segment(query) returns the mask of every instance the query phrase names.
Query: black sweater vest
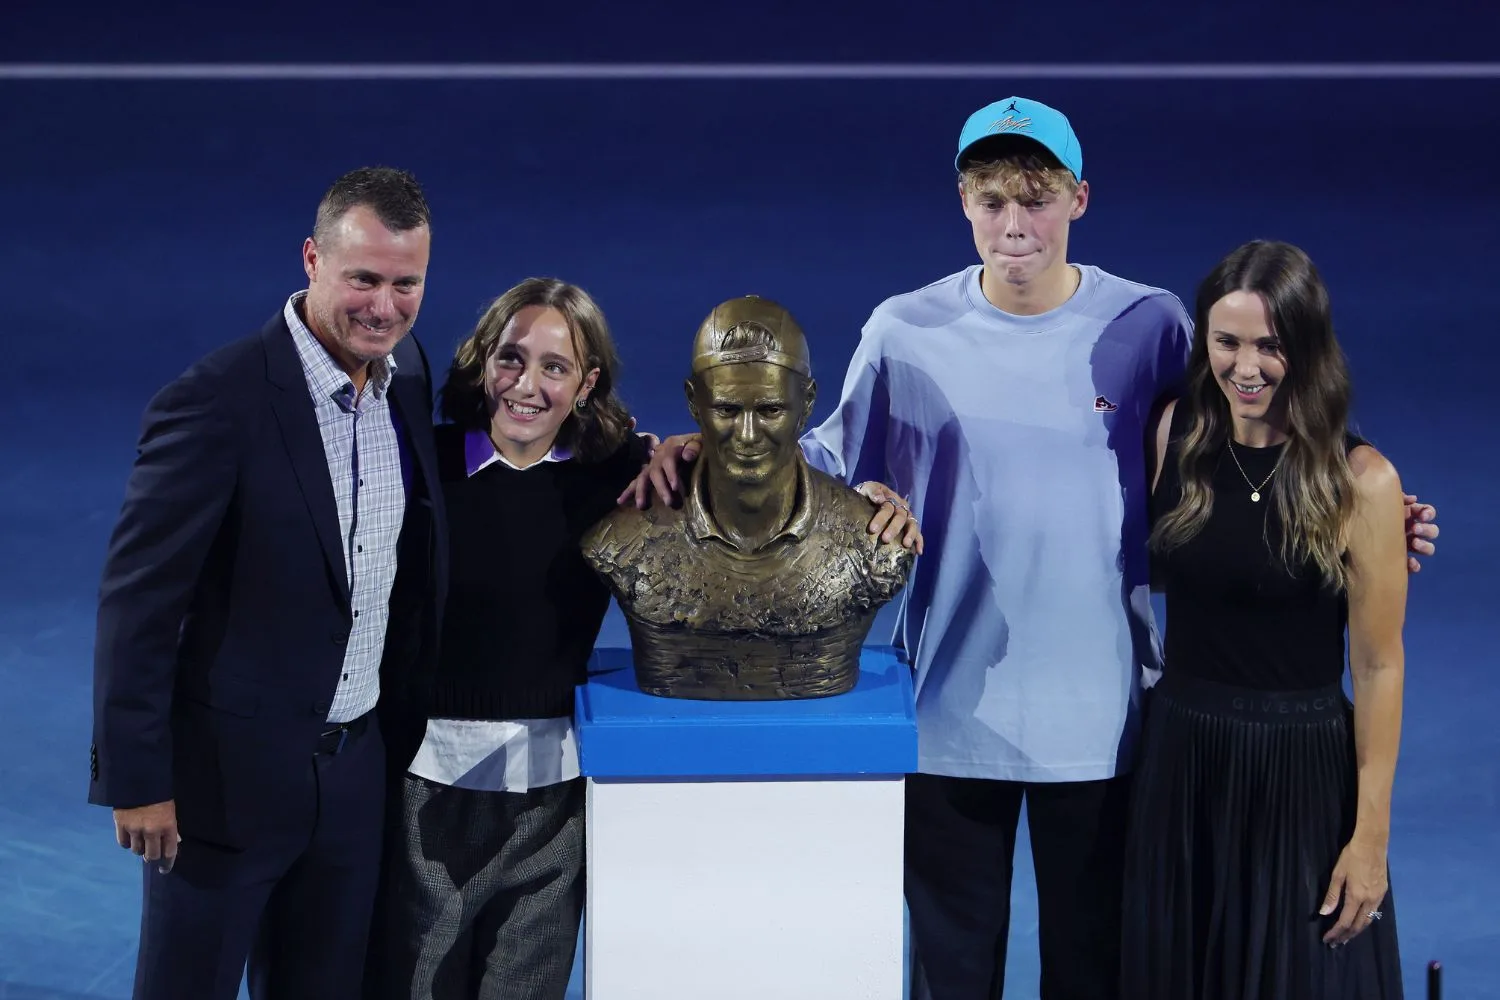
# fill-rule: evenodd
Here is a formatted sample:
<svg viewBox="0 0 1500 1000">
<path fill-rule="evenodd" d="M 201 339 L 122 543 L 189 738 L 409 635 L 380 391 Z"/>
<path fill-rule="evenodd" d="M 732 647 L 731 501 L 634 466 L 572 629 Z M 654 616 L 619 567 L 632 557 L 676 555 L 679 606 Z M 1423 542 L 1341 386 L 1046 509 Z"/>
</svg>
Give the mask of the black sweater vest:
<svg viewBox="0 0 1500 1000">
<path fill-rule="evenodd" d="M 610 601 L 608 590 L 581 557 L 580 540 L 585 530 L 611 510 L 647 457 L 644 443 L 633 434 L 613 455 L 599 462 L 543 462 L 521 471 L 496 461 L 471 477 L 466 471 L 463 428 L 445 424 L 437 429 L 437 446 L 450 535 L 449 588 L 436 668 L 425 682 L 424 701 L 428 716 L 496 720 L 571 716 L 575 687 L 587 680 L 587 664 Z"/>
</svg>

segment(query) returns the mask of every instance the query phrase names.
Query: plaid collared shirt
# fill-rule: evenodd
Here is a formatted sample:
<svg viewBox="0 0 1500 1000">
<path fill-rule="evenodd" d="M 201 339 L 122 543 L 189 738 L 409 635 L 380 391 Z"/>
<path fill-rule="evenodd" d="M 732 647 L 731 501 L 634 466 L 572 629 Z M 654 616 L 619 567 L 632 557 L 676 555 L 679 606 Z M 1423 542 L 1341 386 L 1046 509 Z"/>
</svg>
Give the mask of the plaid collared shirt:
<svg viewBox="0 0 1500 1000">
<path fill-rule="evenodd" d="M 397 545 L 407 502 L 406 469 L 388 393 L 396 365 L 391 356 L 372 362 L 365 390 L 357 397 L 351 380 L 309 330 L 297 309 L 306 292 L 291 295 L 283 310 L 301 361 L 320 430 L 336 502 L 353 618 L 343 669 L 328 716 L 329 723 L 347 722 L 373 709 L 379 697 L 379 669 L 384 648 L 389 598 L 397 568 Z"/>
</svg>

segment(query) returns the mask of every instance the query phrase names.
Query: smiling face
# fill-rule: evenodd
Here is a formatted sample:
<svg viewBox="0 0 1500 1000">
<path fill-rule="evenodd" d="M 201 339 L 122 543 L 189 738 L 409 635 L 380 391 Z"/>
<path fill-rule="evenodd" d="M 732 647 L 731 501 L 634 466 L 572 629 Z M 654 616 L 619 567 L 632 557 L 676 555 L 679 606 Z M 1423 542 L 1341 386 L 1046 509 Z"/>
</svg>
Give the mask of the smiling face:
<svg viewBox="0 0 1500 1000">
<path fill-rule="evenodd" d="M 519 309 L 505 326 L 485 364 L 484 383 L 489 410 L 491 438 L 503 456 L 516 465 L 528 465 L 544 457 L 552 447 L 562 427 L 580 401 L 586 400 L 598 377 L 598 368 L 584 370 L 578 356 L 575 338 L 563 313 L 551 306 L 533 305 Z"/>
<path fill-rule="evenodd" d="M 1287 364 L 1280 340 L 1273 328 L 1265 301 L 1255 292 L 1234 291 L 1220 299 L 1209 309 L 1207 335 L 1209 363 L 1228 402 L 1231 415 L 1237 424 L 1250 421 L 1278 424 L 1284 422 L 1285 398 L 1277 391 L 1286 378 Z"/>
<path fill-rule="evenodd" d="M 426 225 L 396 233 L 387 228 L 371 208 L 360 205 L 349 210 L 332 225 L 323 240 L 308 238 L 303 247 L 304 266 L 309 282 L 305 305 L 308 327 L 346 372 L 361 373 L 369 362 L 385 357 L 412 328 L 422 304 L 431 236 Z"/>
<path fill-rule="evenodd" d="M 799 374 L 781 366 L 763 362 L 725 364 L 707 370 L 685 383 L 691 412 L 703 434 L 703 456 L 709 468 L 723 473 L 729 480 L 743 486 L 762 486 L 795 465 L 800 433 L 812 408 L 816 388 Z"/>
</svg>

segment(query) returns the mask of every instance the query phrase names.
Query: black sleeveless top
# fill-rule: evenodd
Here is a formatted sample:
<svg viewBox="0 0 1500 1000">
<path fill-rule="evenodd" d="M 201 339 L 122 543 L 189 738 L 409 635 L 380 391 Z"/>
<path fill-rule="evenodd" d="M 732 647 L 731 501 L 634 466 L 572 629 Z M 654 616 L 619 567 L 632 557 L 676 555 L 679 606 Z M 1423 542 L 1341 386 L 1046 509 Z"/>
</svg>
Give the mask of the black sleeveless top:
<svg viewBox="0 0 1500 1000">
<path fill-rule="evenodd" d="M 1310 558 L 1290 573 L 1281 557 L 1282 521 L 1271 482 L 1267 482 L 1285 446 L 1253 448 L 1230 442 L 1220 452 L 1212 482 L 1214 504 L 1211 516 L 1197 536 L 1170 551 L 1152 550 L 1154 574 L 1166 593 L 1165 671 L 1257 690 L 1289 691 L 1320 687 L 1341 681 L 1345 659 L 1346 596 L 1327 585 Z M 1181 398 L 1174 408 L 1168 450 L 1151 505 L 1153 523 L 1174 508 L 1181 498 L 1181 483 L 1177 466 L 1180 440 L 1189 425 L 1190 401 Z M 1252 484 L 1262 485 L 1259 502 L 1252 501 Z M 1364 442 L 1349 436 L 1347 448 Z"/>
</svg>

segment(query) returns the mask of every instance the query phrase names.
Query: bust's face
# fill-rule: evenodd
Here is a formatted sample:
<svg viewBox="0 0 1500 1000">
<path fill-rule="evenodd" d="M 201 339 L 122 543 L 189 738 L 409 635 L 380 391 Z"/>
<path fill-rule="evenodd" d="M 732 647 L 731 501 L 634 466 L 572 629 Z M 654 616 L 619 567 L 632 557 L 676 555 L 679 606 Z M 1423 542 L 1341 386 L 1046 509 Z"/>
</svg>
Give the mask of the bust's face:
<svg viewBox="0 0 1500 1000">
<path fill-rule="evenodd" d="M 689 402 L 703 435 L 703 458 L 712 476 L 726 476 L 729 480 L 749 487 L 764 484 L 795 463 L 799 436 L 812 407 L 813 388 L 796 373 L 771 363 L 752 362 L 723 365 L 702 372 L 689 385 L 696 385 Z"/>
</svg>

